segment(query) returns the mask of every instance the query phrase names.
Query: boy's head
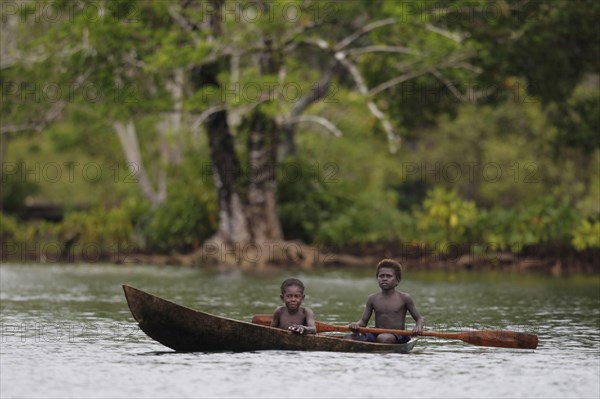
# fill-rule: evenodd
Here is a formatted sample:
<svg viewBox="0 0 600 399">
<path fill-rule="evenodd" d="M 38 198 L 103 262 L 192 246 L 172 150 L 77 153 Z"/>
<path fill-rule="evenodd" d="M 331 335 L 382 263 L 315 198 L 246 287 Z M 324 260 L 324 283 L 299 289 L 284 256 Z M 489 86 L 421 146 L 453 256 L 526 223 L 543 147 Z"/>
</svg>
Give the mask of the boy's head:
<svg viewBox="0 0 600 399">
<path fill-rule="evenodd" d="M 301 280 L 294 278 L 289 278 L 284 281 L 281 285 L 281 294 L 284 294 L 286 289 L 287 288 L 291 286 L 295 286 L 299 287 L 301 292 L 303 293 L 304 291 L 304 285 Z"/>
<path fill-rule="evenodd" d="M 304 292 L 304 286 L 302 282 L 297 279 L 292 278 L 284 281 L 281 286 L 281 293 L 280 298 L 284 303 L 289 312 L 293 312 L 297 311 L 300 307 L 305 297 Z"/>
<path fill-rule="evenodd" d="M 379 272 L 381 268 L 388 268 L 393 270 L 395 275 L 398 282 L 401 280 L 402 276 L 402 268 L 400 263 L 394 260 L 390 259 L 383 259 L 378 263 L 376 273 L 376 277 L 380 276 L 379 275 Z"/>
</svg>

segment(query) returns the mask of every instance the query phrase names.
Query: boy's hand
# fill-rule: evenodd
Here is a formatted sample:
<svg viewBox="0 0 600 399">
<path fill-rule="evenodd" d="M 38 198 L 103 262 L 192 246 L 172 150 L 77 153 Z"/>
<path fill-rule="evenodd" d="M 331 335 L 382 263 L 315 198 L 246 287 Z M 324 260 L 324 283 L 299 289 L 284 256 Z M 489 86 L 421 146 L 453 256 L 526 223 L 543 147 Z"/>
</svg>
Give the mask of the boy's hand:
<svg viewBox="0 0 600 399">
<path fill-rule="evenodd" d="M 357 323 L 352 323 L 348 325 L 350 326 L 349 327 L 353 333 L 358 333 L 361 326 Z"/>
<path fill-rule="evenodd" d="M 293 332 L 298 334 L 303 335 L 305 331 L 305 327 L 301 325 L 291 325 L 293 326 L 289 326 L 288 329 Z"/>
<path fill-rule="evenodd" d="M 421 335 L 423 331 L 423 327 L 419 325 L 416 325 L 413 329 L 413 335 Z"/>
</svg>

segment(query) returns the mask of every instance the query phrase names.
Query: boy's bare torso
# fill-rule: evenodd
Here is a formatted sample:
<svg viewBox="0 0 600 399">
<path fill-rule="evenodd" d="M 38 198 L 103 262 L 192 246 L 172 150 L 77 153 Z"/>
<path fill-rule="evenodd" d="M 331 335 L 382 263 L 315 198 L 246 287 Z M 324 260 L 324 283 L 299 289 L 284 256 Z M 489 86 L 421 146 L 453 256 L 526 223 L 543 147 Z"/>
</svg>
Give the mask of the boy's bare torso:
<svg viewBox="0 0 600 399">
<path fill-rule="evenodd" d="M 277 310 L 279 317 L 279 323 L 278 327 L 283 329 L 287 329 L 289 327 L 293 325 L 306 325 L 306 316 L 304 308 L 300 308 L 297 312 L 293 313 L 294 314 L 290 313 L 284 305 Z"/>
<path fill-rule="evenodd" d="M 367 301 L 367 310 L 371 306 L 375 313 L 375 325 L 379 328 L 399 329 L 404 331 L 406 314 L 408 309 L 407 306 L 411 301 L 410 296 L 404 293 L 396 291 L 394 291 L 388 294 L 380 293 L 372 294 Z"/>
</svg>

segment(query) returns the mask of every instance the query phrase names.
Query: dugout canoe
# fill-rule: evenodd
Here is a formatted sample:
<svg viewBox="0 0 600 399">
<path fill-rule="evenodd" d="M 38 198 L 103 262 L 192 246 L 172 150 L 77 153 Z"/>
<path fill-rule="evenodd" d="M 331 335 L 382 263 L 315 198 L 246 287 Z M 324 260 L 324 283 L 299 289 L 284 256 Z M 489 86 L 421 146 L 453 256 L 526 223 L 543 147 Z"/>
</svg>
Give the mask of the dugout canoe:
<svg viewBox="0 0 600 399">
<path fill-rule="evenodd" d="M 384 353 L 386 352 L 407 353 L 413 349 L 418 339 L 413 337 L 407 344 L 386 344 L 362 342 L 321 335 L 298 335 L 289 331 L 218 316 L 183 306 L 127 285 L 123 285 L 125 296 L 132 314 L 142 330 L 151 338 L 176 351 L 187 352 L 200 352 L 281 350 Z"/>
</svg>

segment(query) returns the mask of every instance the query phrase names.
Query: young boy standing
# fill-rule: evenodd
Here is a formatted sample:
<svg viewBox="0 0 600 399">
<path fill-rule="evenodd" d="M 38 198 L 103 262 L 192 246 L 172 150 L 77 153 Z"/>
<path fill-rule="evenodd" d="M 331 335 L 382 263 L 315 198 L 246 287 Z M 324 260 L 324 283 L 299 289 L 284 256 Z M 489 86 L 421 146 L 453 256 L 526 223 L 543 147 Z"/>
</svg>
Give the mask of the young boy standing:
<svg viewBox="0 0 600 399">
<path fill-rule="evenodd" d="M 281 286 L 281 293 L 280 297 L 284 304 L 276 309 L 273 315 L 271 326 L 283 329 L 288 329 L 297 334 L 316 334 L 316 326 L 312 309 L 302 307 L 301 305 L 305 297 L 304 292 L 304 284 L 298 279 L 291 278 L 284 281 Z"/>
<path fill-rule="evenodd" d="M 416 322 L 413 332 L 416 334 L 422 333 L 424 323 L 424 319 L 418 311 L 410 295 L 402 292 L 396 291 L 396 287 L 399 283 L 401 279 L 402 269 L 399 263 L 390 259 L 384 259 L 378 263 L 376 274 L 378 283 L 381 289 L 380 293 L 371 294 L 367 299 L 366 307 L 359 321 L 349 325 L 353 332 L 348 338 L 363 341 L 383 343 L 404 343 L 409 341 L 411 337 L 405 336 L 401 336 L 389 333 L 377 334 L 368 333 L 364 334 L 358 333 L 358 327 L 366 327 L 373 312 L 375 312 L 375 328 L 381 328 L 405 330 L 405 316 L 408 311 Z"/>
</svg>

